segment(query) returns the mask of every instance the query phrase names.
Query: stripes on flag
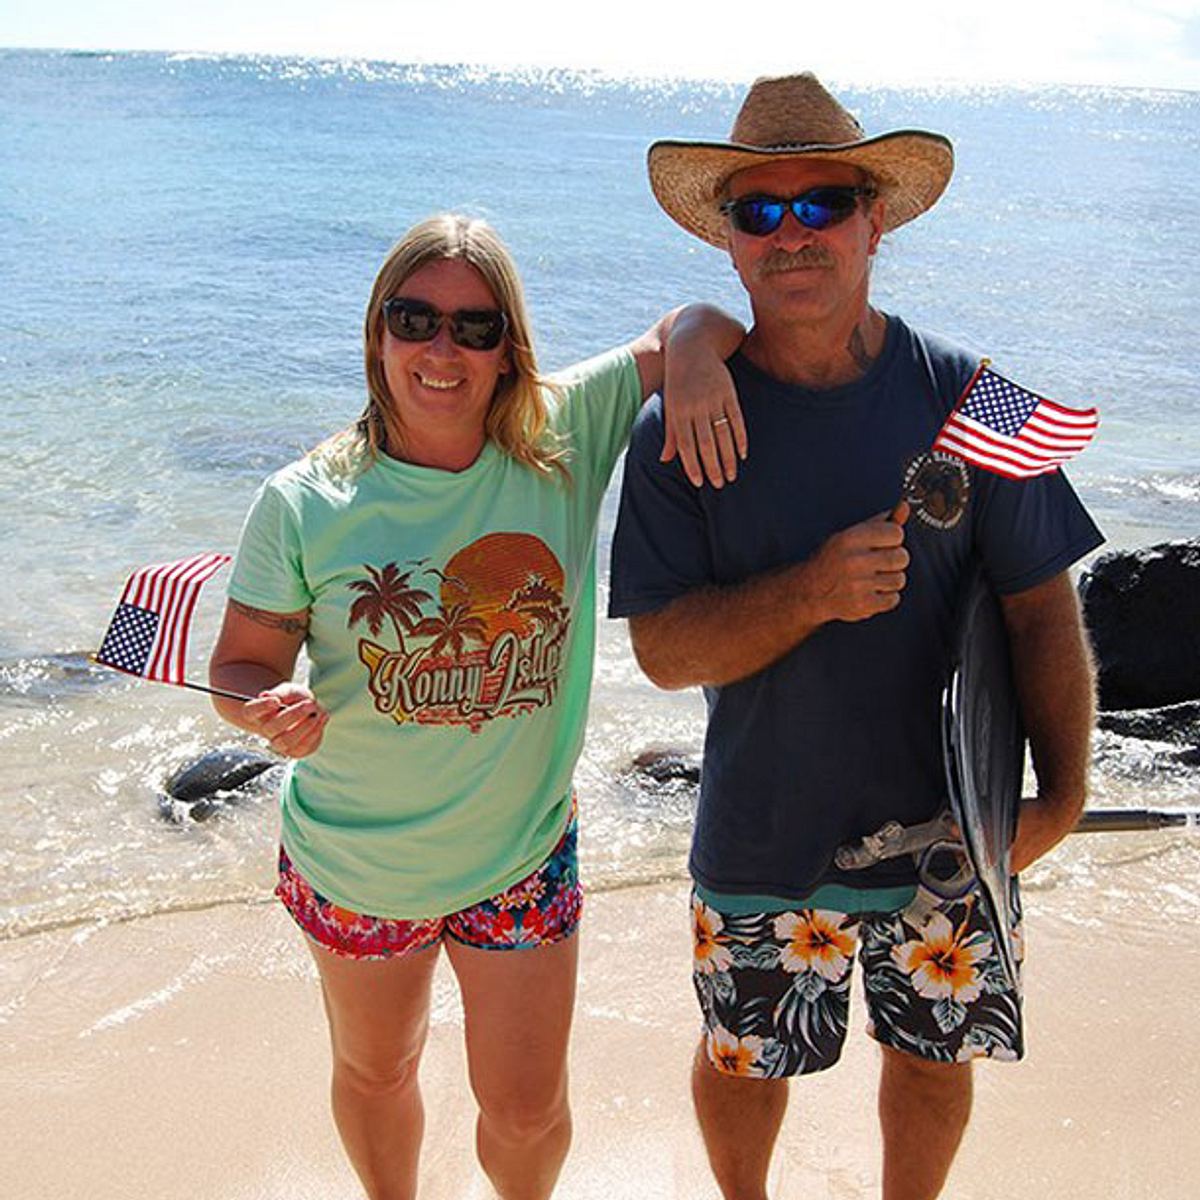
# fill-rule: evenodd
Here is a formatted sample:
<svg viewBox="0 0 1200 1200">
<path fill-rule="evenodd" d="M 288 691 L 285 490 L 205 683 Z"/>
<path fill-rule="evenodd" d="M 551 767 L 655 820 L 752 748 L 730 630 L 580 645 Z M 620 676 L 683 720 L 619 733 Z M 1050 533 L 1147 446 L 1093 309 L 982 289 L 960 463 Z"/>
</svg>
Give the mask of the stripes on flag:
<svg viewBox="0 0 1200 1200">
<path fill-rule="evenodd" d="M 152 680 L 181 685 L 185 683 L 187 640 L 195 605 L 201 586 L 232 558 L 229 554 L 206 553 L 170 563 L 150 565 L 136 570 L 129 578 L 95 661 L 122 671 Z"/>
<path fill-rule="evenodd" d="M 990 370 L 984 359 L 935 440 L 931 449 L 949 453 L 991 471 L 1015 480 L 1052 472 L 1086 447 L 1098 427 L 1098 411 L 1072 409 L 1029 392 Z"/>
</svg>

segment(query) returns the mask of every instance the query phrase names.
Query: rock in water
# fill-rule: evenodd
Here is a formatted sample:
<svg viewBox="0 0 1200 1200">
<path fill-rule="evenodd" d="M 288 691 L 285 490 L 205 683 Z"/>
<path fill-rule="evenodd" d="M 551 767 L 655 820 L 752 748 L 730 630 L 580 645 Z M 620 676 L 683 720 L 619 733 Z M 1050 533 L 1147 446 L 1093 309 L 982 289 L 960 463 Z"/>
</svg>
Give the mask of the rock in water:
<svg viewBox="0 0 1200 1200">
<path fill-rule="evenodd" d="M 185 764 L 170 775 L 164 784 L 165 792 L 159 796 L 160 812 L 169 819 L 175 821 L 208 819 L 218 807 L 217 798 L 220 794 L 235 791 L 253 780 L 278 763 L 277 759 L 257 751 L 239 747 L 224 747 L 207 752 L 199 758 Z"/>
<path fill-rule="evenodd" d="M 214 792 L 235 790 L 276 764 L 277 760 L 259 752 L 239 747 L 225 747 L 210 751 L 175 771 L 164 784 L 167 794 L 179 800 L 192 801 L 211 796 Z"/>
<path fill-rule="evenodd" d="M 672 748 L 652 748 L 643 751 L 634 758 L 632 765 L 638 775 L 656 785 L 672 790 L 677 790 L 681 787 L 693 789 L 699 786 L 701 763 L 700 755 Z"/>
<path fill-rule="evenodd" d="M 1113 552 L 1100 556 L 1079 583 L 1084 617 L 1098 660 L 1100 706 L 1102 710 L 1155 708 L 1200 699 L 1200 539 L 1155 544 L 1138 550 Z"/>
<path fill-rule="evenodd" d="M 1200 700 L 1157 708 L 1133 710 L 1109 710 L 1100 714 L 1097 723 L 1099 727 L 1125 737 L 1133 737 L 1196 747 L 1200 747 Z"/>
</svg>

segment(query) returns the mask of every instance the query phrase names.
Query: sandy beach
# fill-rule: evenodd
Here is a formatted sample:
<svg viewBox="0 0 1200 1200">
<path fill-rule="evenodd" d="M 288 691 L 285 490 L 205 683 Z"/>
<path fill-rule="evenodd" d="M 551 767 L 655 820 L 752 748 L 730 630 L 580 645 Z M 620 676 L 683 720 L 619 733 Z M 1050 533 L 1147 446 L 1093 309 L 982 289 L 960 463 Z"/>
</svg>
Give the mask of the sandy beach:
<svg viewBox="0 0 1200 1200">
<path fill-rule="evenodd" d="M 278 905 L 265 901 L 37 935 L 0 945 L 0 1117 L 7 1132 L 0 1155 L 4 1192 L 16 1200 L 149 1196 L 195 1200 L 346 1200 L 361 1195 L 340 1150 L 326 1107 L 327 1048 L 315 974 L 297 934 Z M 1022 1064 L 979 1066 L 975 1117 L 945 1195 L 967 1200 L 1193 1197 L 1200 1159 L 1194 1116 L 1200 1104 L 1200 1047 L 1191 1010 L 1197 971 L 1189 928 L 1124 928 L 1098 908 L 1086 923 L 1073 919 L 1052 890 L 1029 898 L 1028 1057 Z M 557 1195 L 574 1200 L 715 1200 L 687 1095 L 687 1071 L 697 1023 L 689 984 L 685 886 L 679 883 L 592 895 L 583 929 L 581 982 L 572 1061 L 576 1138 Z M 850 1043 L 836 1070 L 795 1084 L 771 1191 L 778 1200 L 844 1200 L 878 1194 L 878 1138 L 872 1109 L 876 1051 L 862 1033 L 862 1007 L 857 996 Z M 433 1028 L 422 1071 L 430 1116 L 423 1169 L 425 1200 L 462 1200 L 489 1195 L 473 1164 L 470 1102 L 461 1047 L 461 1018 L 452 978 L 439 968 Z"/>
</svg>

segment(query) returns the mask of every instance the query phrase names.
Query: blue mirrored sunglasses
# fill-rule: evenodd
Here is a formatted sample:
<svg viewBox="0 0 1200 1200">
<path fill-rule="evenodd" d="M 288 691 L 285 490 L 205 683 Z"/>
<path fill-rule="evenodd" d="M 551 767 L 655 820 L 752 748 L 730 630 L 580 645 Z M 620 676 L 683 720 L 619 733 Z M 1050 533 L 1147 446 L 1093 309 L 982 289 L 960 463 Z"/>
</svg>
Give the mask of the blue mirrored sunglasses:
<svg viewBox="0 0 1200 1200">
<path fill-rule="evenodd" d="M 789 209 L 803 227 L 814 230 L 823 230 L 844 222 L 855 210 L 860 198 L 875 198 L 875 188 L 850 186 L 825 186 L 812 189 L 790 198 L 761 194 L 753 194 L 729 200 L 721 204 L 720 211 L 728 216 L 735 230 L 757 237 L 767 236 L 779 229 Z"/>
</svg>

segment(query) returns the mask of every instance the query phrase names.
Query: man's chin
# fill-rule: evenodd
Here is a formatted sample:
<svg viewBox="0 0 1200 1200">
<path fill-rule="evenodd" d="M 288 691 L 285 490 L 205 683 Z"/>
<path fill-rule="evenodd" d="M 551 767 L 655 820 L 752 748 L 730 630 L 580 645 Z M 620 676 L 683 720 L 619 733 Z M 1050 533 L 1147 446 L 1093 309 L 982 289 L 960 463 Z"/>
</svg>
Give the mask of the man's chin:
<svg viewBox="0 0 1200 1200">
<path fill-rule="evenodd" d="M 762 306 L 782 316 L 797 320 L 815 320 L 828 313 L 833 306 L 831 297 L 818 279 L 810 275 L 797 277 L 790 275 L 778 277 L 763 300 Z"/>
</svg>

